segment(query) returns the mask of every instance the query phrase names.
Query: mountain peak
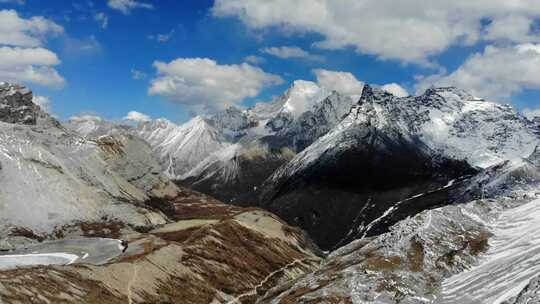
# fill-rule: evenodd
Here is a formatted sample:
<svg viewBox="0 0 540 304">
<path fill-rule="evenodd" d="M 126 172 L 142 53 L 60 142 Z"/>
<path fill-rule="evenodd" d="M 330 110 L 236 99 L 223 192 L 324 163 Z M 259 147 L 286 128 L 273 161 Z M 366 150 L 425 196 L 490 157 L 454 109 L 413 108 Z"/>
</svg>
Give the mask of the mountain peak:
<svg viewBox="0 0 540 304">
<path fill-rule="evenodd" d="M 327 97 L 331 92 L 328 90 L 319 86 L 315 82 L 300 80 L 296 80 L 283 97 L 283 102 L 282 111 L 289 113 L 295 118 L 299 117 L 303 113 L 311 109 L 313 105 Z"/>
<path fill-rule="evenodd" d="M 393 98 L 396 97 L 392 94 L 379 88 L 374 87 L 367 84 L 365 84 L 360 98 L 360 103 L 367 101 L 379 100 L 389 98 Z"/>
<path fill-rule="evenodd" d="M 203 117 L 199 115 L 197 115 L 187 122 L 183 127 L 188 128 L 207 128 L 212 127 L 207 120 Z"/>
<path fill-rule="evenodd" d="M 34 125 L 37 123 L 37 119 L 41 111 L 40 107 L 33 103 L 33 95 L 31 90 L 21 85 L 3 82 L 0 82 L 0 121 L 15 124 Z"/>
</svg>

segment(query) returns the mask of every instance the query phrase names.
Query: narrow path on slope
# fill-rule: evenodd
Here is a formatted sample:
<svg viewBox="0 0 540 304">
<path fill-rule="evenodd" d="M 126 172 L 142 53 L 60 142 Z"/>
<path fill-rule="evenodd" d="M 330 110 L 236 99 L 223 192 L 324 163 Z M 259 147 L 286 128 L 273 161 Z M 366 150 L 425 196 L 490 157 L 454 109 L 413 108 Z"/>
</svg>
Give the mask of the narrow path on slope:
<svg viewBox="0 0 540 304">
<path fill-rule="evenodd" d="M 137 278 L 138 272 L 138 268 L 136 264 L 132 264 L 133 271 L 132 276 L 130 280 L 127 285 L 127 291 L 128 299 L 128 303 L 131 304 L 133 303 L 132 294 L 132 288 L 133 284 Z"/>
<path fill-rule="evenodd" d="M 248 296 L 256 295 L 259 288 L 263 287 L 265 283 L 275 275 L 298 263 L 303 263 L 306 261 L 312 260 L 312 258 L 305 258 L 301 259 L 296 259 L 288 264 L 274 271 L 268 275 L 257 285 L 252 289 L 249 291 L 238 296 L 232 300 L 226 303 L 229 304 L 242 304 L 241 299 Z"/>
</svg>

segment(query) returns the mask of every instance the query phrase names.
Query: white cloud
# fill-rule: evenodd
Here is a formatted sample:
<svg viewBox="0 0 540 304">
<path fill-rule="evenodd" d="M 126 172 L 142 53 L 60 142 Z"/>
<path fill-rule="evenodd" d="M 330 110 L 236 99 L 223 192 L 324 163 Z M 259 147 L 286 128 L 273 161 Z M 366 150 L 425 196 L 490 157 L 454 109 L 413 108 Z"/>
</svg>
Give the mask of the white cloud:
<svg viewBox="0 0 540 304">
<path fill-rule="evenodd" d="M 59 64 L 60 62 L 55 53 L 43 48 L 31 48 L 9 47 L 5 46 L 0 48 L 0 79 L 8 81 L 23 83 L 29 82 L 52 87 L 62 87 L 65 83 L 65 79 L 52 67 Z"/>
<path fill-rule="evenodd" d="M 261 69 L 246 63 L 226 65 L 220 65 L 216 61 L 205 58 L 180 58 L 167 63 L 159 61 L 154 62 L 154 66 L 157 70 L 157 77 L 152 80 L 149 90 L 149 95 L 161 95 L 172 101 L 188 106 L 193 110 L 209 112 L 226 108 L 232 105 L 237 105 L 246 98 L 257 96 L 261 90 L 269 86 L 284 82 L 279 76 L 267 73 Z"/>
<path fill-rule="evenodd" d="M 532 120 L 536 118 L 540 118 L 540 108 L 530 109 L 531 108 L 526 108 L 522 110 L 522 114 L 529 119 Z"/>
<path fill-rule="evenodd" d="M 147 77 L 146 73 L 142 72 L 133 68 L 131 70 L 132 78 L 136 80 L 146 79 L 145 78 Z"/>
<path fill-rule="evenodd" d="M 310 53 L 298 47 L 292 46 L 294 47 L 285 46 L 280 47 L 274 47 L 264 48 L 260 50 L 263 53 L 278 57 L 284 59 L 294 58 L 298 58 L 313 61 L 323 62 L 325 60 L 322 56 L 310 54 Z"/>
<path fill-rule="evenodd" d="M 34 47 L 41 46 L 47 36 L 56 35 L 63 33 L 63 28 L 54 22 L 43 17 L 37 16 L 27 19 L 21 18 L 15 10 L 0 10 L 0 45 L 5 45 L 27 47 Z"/>
<path fill-rule="evenodd" d="M 49 98 L 44 96 L 33 96 L 33 103 L 37 104 L 43 111 L 50 113 L 51 111 L 50 107 L 51 103 Z"/>
<path fill-rule="evenodd" d="M 348 72 L 337 71 L 333 71 L 321 69 L 316 69 L 312 71 L 316 76 L 318 84 L 322 86 L 329 89 L 335 90 L 343 94 L 352 96 L 357 95 L 361 95 L 364 85 L 364 83 L 358 80 L 352 73 Z"/>
<path fill-rule="evenodd" d="M 122 119 L 136 122 L 146 122 L 151 120 L 151 117 L 145 114 L 135 111 L 131 111 Z"/>
<path fill-rule="evenodd" d="M 494 19 L 485 31 L 485 37 L 489 40 L 506 40 L 520 43 L 527 42 L 534 42 L 540 40 L 540 36 L 533 34 L 531 30 L 535 21 L 528 17 L 516 15 L 510 15 L 497 18 Z"/>
<path fill-rule="evenodd" d="M 540 44 L 521 44 L 521 45 L 505 47 L 487 46 L 482 53 L 476 53 L 471 56 L 456 70 L 450 74 L 445 73 L 437 75 L 433 75 L 421 78 L 417 86 L 417 92 L 423 90 L 432 85 L 443 86 L 455 86 L 464 89 L 477 96 L 498 100 L 507 100 L 513 95 L 520 93 L 524 89 L 540 89 Z"/>
<path fill-rule="evenodd" d="M 99 24 L 102 29 L 106 29 L 108 26 L 109 19 L 107 15 L 105 13 L 101 12 L 94 14 L 94 20 Z"/>
<path fill-rule="evenodd" d="M 37 16 L 27 19 L 21 18 L 15 10 L 0 10 L 0 79 L 8 81 L 23 83 L 33 83 L 53 87 L 60 87 L 64 85 L 65 79 L 53 68 L 61 62 L 55 53 L 42 47 L 47 37 L 58 35 L 63 33 L 63 28 L 59 25 L 43 17 Z"/>
<path fill-rule="evenodd" d="M 432 55 L 439 54 L 453 45 L 470 45 L 482 39 L 490 40 L 509 39 L 517 33 L 521 36 L 526 35 L 538 37 L 538 33 L 533 33 L 532 29 L 523 25 L 540 17 L 540 2 L 536 0 L 439 0 L 435 1 L 417 0 L 398 1 L 394 0 L 361 1 L 355 0 L 295 0 L 216 0 L 212 9 L 213 15 L 217 17 L 237 17 L 252 29 L 260 29 L 278 27 L 290 33 L 303 33 L 308 32 L 317 33 L 323 36 L 323 40 L 319 41 L 314 45 L 322 48 L 339 49 L 351 46 L 361 53 L 374 55 L 384 59 L 395 59 L 405 62 L 414 62 L 427 63 Z M 503 18 L 521 18 L 520 24 L 511 24 L 513 29 L 505 32 L 498 24 L 509 24 Z M 492 19 L 496 21 L 490 30 L 491 34 L 483 37 L 484 30 Z"/>
<path fill-rule="evenodd" d="M 42 48 L 29 48 L 9 47 L 5 46 L 0 48 L 0 68 L 3 67 L 26 65 L 39 65 L 50 66 L 59 64 L 60 62 L 56 54 L 49 50 Z"/>
<path fill-rule="evenodd" d="M 152 9 L 154 8 L 152 4 L 137 1 L 133 0 L 109 0 L 107 5 L 111 8 L 119 11 L 126 15 L 132 13 L 130 12 L 134 9 L 140 8 L 145 9 Z"/>
<path fill-rule="evenodd" d="M 409 96 L 409 94 L 406 89 L 405 89 L 401 86 L 398 84 L 394 83 L 390 83 L 382 86 L 381 85 L 381 89 L 392 94 L 397 97 L 405 97 Z"/>
<path fill-rule="evenodd" d="M 266 59 L 262 57 L 254 55 L 249 55 L 244 58 L 244 61 L 257 65 L 258 65 L 262 64 L 266 62 Z"/>
</svg>

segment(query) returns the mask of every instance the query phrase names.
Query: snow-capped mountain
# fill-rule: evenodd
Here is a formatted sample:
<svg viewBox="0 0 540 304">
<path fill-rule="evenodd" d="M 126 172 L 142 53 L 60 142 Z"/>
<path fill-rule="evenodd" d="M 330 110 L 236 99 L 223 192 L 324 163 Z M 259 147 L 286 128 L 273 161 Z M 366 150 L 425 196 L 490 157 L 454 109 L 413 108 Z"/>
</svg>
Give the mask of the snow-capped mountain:
<svg viewBox="0 0 540 304">
<path fill-rule="evenodd" d="M 302 150 L 334 127 L 349 110 L 353 102 L 351 98 L 320 87 L 313 82 L 301 81 L 295 81 L 289 90 L 281 97 L 268 104 L 258 104 L 254 107 L 243 111 L 232 109 L 216 114 L 211 120 L 226 135 L 234 134 L 233 138 L 228 137 L 235 144 L 213 154 L 206 159 L 185 175 L 181 182 L 186 185 L 203 192 L 211 194 L 225 201 L 240 203 L 249 203 L 257 200 L 258 192 L 264 180 L 270 176 L 279 166 L 287 162 L 298 151 Z"/>
<path fill-rule="evenodd" d="M 269 103 L 261 103 L 246 110 L 231 108 L 207 118 L 197 117 L 182 126 L 162 119 L 145 123 L 134 129 L 133 133 L 148 141 L 165 174 L 181 184 L 236 204 L 251 204 L 257 202 L 310 232 L 320 244 L 331 247 L 362 236 L 382 233 L 392 224 L 402 219 L 401 215 L 413 215 L 421 210 L 455 202 L 459 194 L 453 189 L 467 181 L 466 177 L 476 171 L 473 167 L 484 168 L 504 160 L 520 158 L 531 153 L 539 140 L 538 127 L 508 106 L 482 100 L 455 88 L 431 88 L 420 96 L 399 98 L 383 90 L 366 85 L 359 101 L 323 88 L 312 82 L 296 81 L 282 96 Z M 381 221 L 369 224 L 381 216 L 395 203 L 408 200 L 394 209 L 399 211 Z M 337 228 L 328 229 L 334 220 L 345 224 Z M 81 129 L 107 130 L 92 124 Z M 425 193 L 414 200 L 408 198 Z M 445 188 L 452 179 L 454 184 Z"/>
<path fill-rule="evenodd" d="M 105 135 L 111 135 L 111 133 L 115 133 L 121 132 L 128 133 L 132 130 L 132 126 L 120 124 L 115 122 L 112 122 L 95 115 L 85 114 L 87 115 L 73 116 L 67 121 L 63 124 L 66 128 L 76 132 L 85 138 L 90 139 L 95 139 Z"/>
<path fill-rule="evenodd" d="M 349 114 L 334 128 L 281 167 L 266 181 L 262 191 L 263 205 L 309 231 L 315 239 L 329 246 L 355 229 L 362 231 L 369 223 L 382 215 L 395 203 L 416 195 L 433 191 L 446 185 L 449 181 L 475 172 L 465 162 L 477 167 L 485 167 L 505 159 L 515 159 L 531 154 L 540 139 L 537 128 L 533 124 L 510 107 L 478 99 L 455 88 L 429 89 L 423 96 L 398 98 L 389 93 L 366 85 L 360 101 L 352 107 Z M 450 201 L 447 193 L 441 196 L 432 196 L 431 201 L 423 203 L 425 208 L 441 205 Z M 350 229 L 333 227 L 335 222 L 352 223 Z"/>
<path fill-rule="evenodd" d="M 231 145 L 222 134 L 204 118 L 197 116 L 185 124 L 179 126 L 165 119 L 160 119 L 142 124 L 135 130 L 136 134 L 145 140 L 152 146 L 153 152 L 164 170 L 165 175 L 173 179 L 180 179 L 202 161 L 216 151 L 229 147 Z"/>
<path fill-rule="evenodd" d="M 182 126 L 161 119 L 130 127 L 91 116 L 73 117 L 65 127 L 32 103 L 32 93 L 24 87 L 0 83 L 0 250 L 32 245 L 42 238 L 63 238 L 63 233 L 92 235 L 101 222 L 108 233 L 111 222 L 124 224 L 122 235 L 135 241 L 125 260 L 120 258 L 102 267 L 53 268 L 74 278 L 89 273 L 92 281 L 105 282 L 102 290 L 116 290 L 104 276 L 112 276 L 124 285 L 129 284 L 118 263 L 133 265 L 133 271 L 163 285 L 162 276 L 169 276 L 177 288 L 176 275 L 189 268 L 195 274 L 181 286 L 214 286 L 198 293 L 223 302 L 299 303 L 528 303 L 537 297 L 539 272 L 540 138 L 538 127 L 508 106 L 485 101 L 454 88 L 434 88 L 417 97 L 400 98 L 366 85 L 360 101 L 298 81 L 285 95 L 275 101 L 244 110 L 232 108 L 208 118 L 197 117 Z M 289 227 L 268 212 L 217 203 L 210 197 L 186 191 L 170 182 L 163 172 L 184 184 L 238 204 L 260 206 L 276 212 L 289 222 L 306 230 L 319 246 L 330 251 L 323 259 L 316 256 L 319 251 L 300 229 Z M 159 292 L 146 283 L 149 292 L 148 299 L 162 299 Z M 220 285 L 238 286 L 249 281 L 247 286 L 222 293 Z M 93 285 L 77 280 L 79 288 Z M 0 290 L 0 298 L 6 297 L 6 288 Z M 68 294 L 71 300 L 81 298 L 76 294 Z M 238 278 L 234 272 L 250 274 Z M 0 285 L 18 281 L 5 279 Z M 55 282 L 67 283 L 55 275 Z M 32 277 L 34 269 L 23 274 Z M 11 277 L 20 278 L 17 271 Z"/>
<path fill-rule="evenodd" d="M 257 197 L 255 189 L 282 164 L 289 160 L 296 151 L 305 147 L 332 128 L 348 110 L 353 102 L 350 98 L 338 94 L 308 81 L 295 81 L 291 87 L 280 97 L 269 103 L 260 103 L 251 108 L 242 110 L 232 107 L 206 118 L 196 117 L 182 125 L 177 125 L 165 119 L 159 119 L 141 124 L 130 131 L 148 142 L 167 176 L 193 188 L 214 195 L 228 202 L 241 190 L 253 201 Z M 102 135 L 115 128 L 129 128 L 88 116 L 83 116 L 71 120 L 68 124 L 70 128 L 86 135 Z"/>
</svg>

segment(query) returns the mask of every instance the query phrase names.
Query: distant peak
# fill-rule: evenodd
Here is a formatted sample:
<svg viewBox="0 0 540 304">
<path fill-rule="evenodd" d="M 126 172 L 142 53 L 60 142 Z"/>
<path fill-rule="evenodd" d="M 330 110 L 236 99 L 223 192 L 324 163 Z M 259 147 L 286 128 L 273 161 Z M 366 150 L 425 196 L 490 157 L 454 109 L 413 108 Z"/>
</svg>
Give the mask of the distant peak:
<svg viewBox="0 0 540 304">
<path fill-rule="evenodd" d="M 471 94 L 466 91 L 453 86 L 449 86 L 447 87 L 432 87 L 426 90 L 424 94 L 425 96 L 440 95 L 445 95 L 452 94 L 464 100 L 482 100 L 482 99 L 475 97 Z"/>
<path fill-rule="evenodd" d="M 187 128 L 202 128 L 211 127 L 206 118 L 205 118 L 202 116 L 198 115 L 194 117 L 186 123 L 183 126 Z"/>
</svg>

